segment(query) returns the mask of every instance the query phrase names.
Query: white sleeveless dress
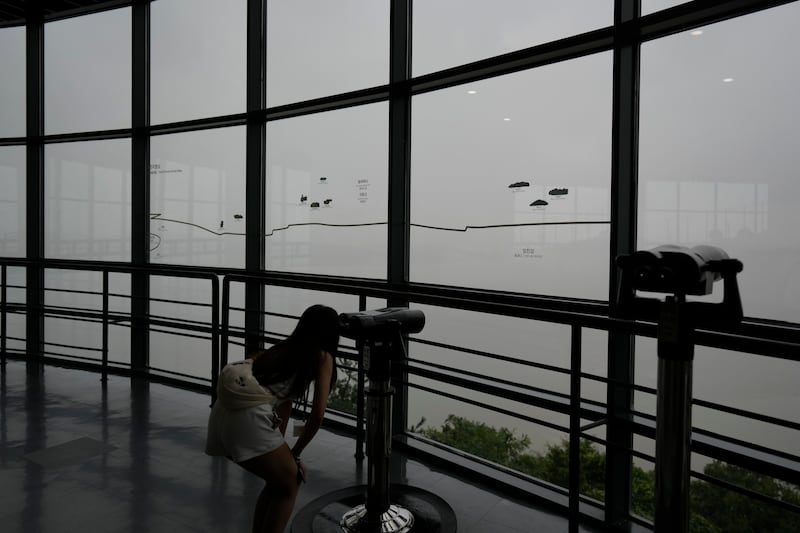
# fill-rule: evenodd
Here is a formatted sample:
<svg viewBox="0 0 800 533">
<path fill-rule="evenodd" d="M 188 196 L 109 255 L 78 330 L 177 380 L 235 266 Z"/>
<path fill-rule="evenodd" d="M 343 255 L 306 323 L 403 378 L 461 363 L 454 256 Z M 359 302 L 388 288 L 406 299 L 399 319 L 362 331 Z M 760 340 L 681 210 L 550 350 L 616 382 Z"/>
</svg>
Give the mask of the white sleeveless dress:
<svg viewBox="0 0 800 533">
<path fill-rule="evenodd" d="M 271 452 L 284 444 L 284 438 L 279 429 L 280 421 L 274 410 L 277 405 L 289 399 L 288 393 L 292 380 L 266 387 L 259 384 L 252 372 L 253 360 L 247 359 L 226 365 L 220 373 L 217 389 L 217 398 L 209 416 L 205 451 L 208 455 L 229 457 L 237 463 Z"/>
</svg>

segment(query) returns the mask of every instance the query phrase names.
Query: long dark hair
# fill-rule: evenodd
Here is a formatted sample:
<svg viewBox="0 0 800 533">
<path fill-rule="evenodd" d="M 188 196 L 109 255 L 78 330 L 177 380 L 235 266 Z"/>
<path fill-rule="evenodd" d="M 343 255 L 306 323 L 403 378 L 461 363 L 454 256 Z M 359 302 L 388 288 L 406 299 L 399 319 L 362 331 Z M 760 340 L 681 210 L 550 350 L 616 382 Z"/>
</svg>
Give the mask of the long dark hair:
<svg viewBox="0 0 800 533">
<path fill-rule="evenodd" d="M 294 379 L 288 392 L 293 399 L 303 394 L 310 384 L 317 376 L 322 351 L 330 353 L 333 358 L 333 370 L 331 378 L 331 391 L 336 381 L 336 359 L 339 341 L 339 314 L 332 308 L 318 304 L 306 309 L 301 316 L 293 332 L 285 339 L 262 353 L 256 360 L 253 366 L 253 373 L 260 384 L 268 386 Z"/>
</svg>

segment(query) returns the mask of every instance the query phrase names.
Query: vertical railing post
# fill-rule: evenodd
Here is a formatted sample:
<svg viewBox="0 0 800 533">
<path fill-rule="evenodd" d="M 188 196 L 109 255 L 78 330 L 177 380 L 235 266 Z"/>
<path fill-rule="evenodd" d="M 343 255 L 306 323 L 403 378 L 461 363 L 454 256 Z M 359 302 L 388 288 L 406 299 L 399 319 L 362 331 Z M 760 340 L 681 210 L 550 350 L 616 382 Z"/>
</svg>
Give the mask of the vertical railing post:
<svg viewBox="0 0 800 533">
<path fill-rule="evenodd" d="M 219 279 L 216 274 L 211 280 L 212 284 L 212 357 L 211 380 L 211 391 L 212 405 L 216 398 L 216 390 L 219 376 L 220 366 L 220 306 Z"/>
<path fill-rule="evenodd" d="M 228 360 L 229 325 L 230 321 L 229 313 L 230 305 L 230 279 L 227 275 L 223 277 L 222 288 L 221 318 L 220 347 L 219 362 L 212 371 L 212 390 L 211 394 L 212 400 L 212 405 L 216 398 L 216 388 L 219 375 L 219 370 L 227 364 Z"/>
<path fill-rule="evenodd" d="M 580 473 L 581 417 L 580 413 L 581 401 L 581 375 L 582 371 L 581 352 L 581 327 L 577 325 L 572 325 L 571 330 L 570 397 L 570 410 L 569 463 L 569 533 L 577 533 L 579 529 L 580 507 Z"/>
<path fill-rule="evenodd" d="M 3 264 L 0 271 L 0 364 L 4 371 L 6 364 L 7 334 L 7 265 Z"/>
<path fill-rule="evenodd" d="M 356 348 L 358 353 L 357 360 L 357 392 L 356 415 L 356 447 L 355 458 L 360 461 L 364 459 L 364 444 L 365 430 L 364 426 L 365 406 L 365 373 L 364 364 L 361 347 L 357 343 Z M 359 311 L 366 311 L 366 296 L 362 294 L 359 297 Z"/>
<path fill-rule="evenodd" d="M 109 273 L 107 269 L 104 269 L 102 273 L 102 345 L 102 376 L 101 381 L 106 382 L 108 378 L 108 359 L 109 337 L 108 333 L 109 325 Z"/>
</svg>

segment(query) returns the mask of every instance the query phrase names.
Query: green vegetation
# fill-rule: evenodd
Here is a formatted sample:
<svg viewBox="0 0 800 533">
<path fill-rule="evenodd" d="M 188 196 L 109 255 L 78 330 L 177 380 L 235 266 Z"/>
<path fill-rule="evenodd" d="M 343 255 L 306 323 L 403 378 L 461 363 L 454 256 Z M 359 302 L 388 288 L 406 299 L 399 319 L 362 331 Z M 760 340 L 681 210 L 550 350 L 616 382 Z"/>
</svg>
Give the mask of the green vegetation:
<svg viewBox="0 0 800 533">
<path fill-rule="evenodd" d="M 766 503 L 760 502 L 733 491 L 700 481 L 693 481 L 691 488 L 691 501 L 694 512 L 709 519 L 720 531 L 727 533 L 741 533 L 758 531 L 781 532 L 800 532 L 800 514 L 784 511 Z M 704 468 L 705 474 L 730 483 L 800 507 L 800 487 L 735 466 L 715 461 Z"/>
<path fill-rule="evenodd" d="M 565 440 L 556 445 L 547 445 L 543 453 L 530 452 L 531 438 L 504 427 L 498 428 L 450 414 L 440 428 L 425 427 L 425 418 L 409 429 L 413 432 L 498 464 L 566 488 L 569 480 L 569 442 Z M 697 533 L 800 532 L 800 515 L 704 481 L 692 480 L 690 490 L 690 532 Z M 800 487 L 714 460 L 704 468 L 704 474 L 800 507 Z M 580 490 L 582 494 L 603 501 L 605 488 L 605 455 L 584 439 L 580 445 Z M 632 472 L 632 513 L 652 521 L 655 510 L 654 493 L 654 472 L 634 466 Z M 338 380 L 330 400 L 330 408 L 354 414 L 357 395 L 355 364 L 344 361 L 339 368 Z"/>
<path fill-rule="evenodd" d="M 355 362 L 346 359 L 340 358 L 337 364 L 337 381 L 331 394 L 329 400 L 329 408 L 339 411 L 352 414 L 356 414 L 357 394 L 357 366 Z"/>
<path fill-rule="evenodd" d="M 531 438 L 504 427 L 498 428 L 450 414 L 440 428 L 424 428 L 425 418 L 409 430 L 426 437 L 496 463 L 563 487 L 568 487 L 569 465 L 569 443 L 566 439 L 557 445 L 548 445 L 543 453 L 529 452 Z M 695 480 L 691 484 L 690 494 L 691 506 L 690 529 L 693 533 L 800 532 L 800 515 L 703 481 Z M 800 488 L 726 463 L 715 461 L 704 467 L 705 474 L 800 507 Z M 580 489 L 583 494 L 601 501 L 604 497 L 605 469 L 605 456 L 588 441 L 583 440 L 580 446 Z M 654 473 L 634 466 L 632 476 L 632 511 L 639 516 L 652 520 L 654 512 Z"/>
</svg>

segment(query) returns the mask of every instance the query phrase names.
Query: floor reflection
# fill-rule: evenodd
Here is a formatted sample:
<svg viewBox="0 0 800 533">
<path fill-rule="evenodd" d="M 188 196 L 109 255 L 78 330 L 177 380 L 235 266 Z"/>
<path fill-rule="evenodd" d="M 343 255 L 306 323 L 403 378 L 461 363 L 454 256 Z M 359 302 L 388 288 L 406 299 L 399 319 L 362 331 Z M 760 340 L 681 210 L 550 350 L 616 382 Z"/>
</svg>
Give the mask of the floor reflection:
<svg viewBox="0 0 800 533">
<path fill-rule="evenodd" d="M 25 440 L 23 447 L 25 455 L 47 447 L 47 433 L 44 403 L 46 391 L 43 366 L 34 363 L 26 365 L 24 400 L 23 406 L 25 415 Z M 43 507 L 44 479 L 44 467 L 32 461 L 24 461 L 24 478 L 22 492 L 24 499 L 24 505 L 20 518 L 20 526 L 22 531 L 41 531 L 41 517 L 45 511 Z M 4 405 L 7 399 L 3 397 Z"/>
<path fill-rule="evenodd" d="M 37 368 L 9 360 L 0 380 L 0 519 L 3 533 L 55 532 L 62 533 L 96 532 L 107 533 L 140 532 L 249 532 L 252 509 L 263 482 L 225 459 L 207 457 L 203 452 L 209 401 L 204 395 L 134 379 L 112 376 L 104 384 L 98 374 L 55 367 Z M 567 520 L 511 500 L 394 452 L 390 471 L 393 483 L 403 483 L 433 492 L 448 502 L 457 514 L 459 532 L 517 533 L 530 530 L 567 532 Z M 323 429 L 303 455 L 310 473 L 298 496 L 296 511 L 326 494 L 366 483 L 366 461 L 360 465 L 354 457 L 355 441 L 351 437 Z"/>
</svg>

